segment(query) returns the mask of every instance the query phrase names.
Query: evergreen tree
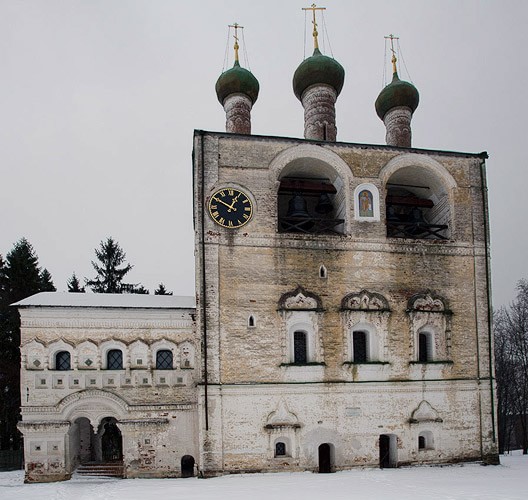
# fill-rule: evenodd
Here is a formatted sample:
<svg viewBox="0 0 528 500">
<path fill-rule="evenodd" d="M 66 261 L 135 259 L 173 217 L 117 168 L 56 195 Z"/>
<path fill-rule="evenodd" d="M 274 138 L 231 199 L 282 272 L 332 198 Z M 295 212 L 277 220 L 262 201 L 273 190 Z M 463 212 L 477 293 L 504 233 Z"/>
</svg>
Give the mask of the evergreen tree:
<svg viewBox="0 0 528 500">
<path fill-rule="evenodd" d="M 1 361 L 0 366 L 0 449 L 18 449 L 21 445 L 21 439 L 16 426 L 19 419 L 20 410 L 20 318 L 17 309 L 9 305 L 41 291 L 50 291 L 55 290 L 50 273 L 45 269 L 41 271 L 38 264 L 38 258 L 32 246 L 26 239 L 22 237 L 6 256 L 5 262 L 0 257 L 0 357 Z"/>
<path fill-rule="evenodd" d="M 133 285 L 129 293 L 136 294 L 149 294 L 149 290 L 144 287 L 143 285 L 139 284 L 137 285 Z"/>
<path fill-rule="evenodd" d="M 67 282 L 68 290 L 68 292 L 73 293 L 83 293 L 85 292 L 85 288 L 81 286 L 80 282 L 75 273 L 75 271 Z"/>
<path fill-rule="evenodd" d="M 95 278 L 91 280 L 85 279 L 86 284 L 93 292 L 100 293 L 118 293 L 131 292 L 137 285 L 133 285 L 122 282 L 125 275 L 131 270 L 133 266 L 125 262 L 126 254 L 120 246 L 112 237 L 108 237 L 106 241 L 101 241 L 99 249 L 95 249 L 96 258 L 98 262 L 91 261 L 97 274 Z"/>
<path fill-rule="evenodd" d="M 157 295 L 173 295 L 173 292 L 168 292 L 165 287 L 163 283 L 160 283 L 158 287 L 155 291 L 154 294 Z"/>
<path fill-rule="evenodd" d="M 40 276 L 40 291 L 56 291 L 56 289 L 53 284 L 52 277 L 48 270 L 45 268 L 41 271 Z"/>
</svg>

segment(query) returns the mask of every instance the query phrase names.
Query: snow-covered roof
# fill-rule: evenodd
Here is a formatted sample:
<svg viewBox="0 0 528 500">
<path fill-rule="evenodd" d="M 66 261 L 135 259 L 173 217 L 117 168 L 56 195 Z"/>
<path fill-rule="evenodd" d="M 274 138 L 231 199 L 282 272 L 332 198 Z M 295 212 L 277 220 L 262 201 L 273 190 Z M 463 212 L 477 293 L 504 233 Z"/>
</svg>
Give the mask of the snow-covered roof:
<svg viewBox="0 0 528 500">
<path fill-rule="evenodd" d="M 13 306 L 24 307 L 76 307 L 99 308 L 131 308 L 190 309 L 195 308 L 195 298 L 191 296 L 156 295 L 138 294 L 119 294 L 85 293 L 49 292 L 41 292 L 13 304 Z"/>
</svg>

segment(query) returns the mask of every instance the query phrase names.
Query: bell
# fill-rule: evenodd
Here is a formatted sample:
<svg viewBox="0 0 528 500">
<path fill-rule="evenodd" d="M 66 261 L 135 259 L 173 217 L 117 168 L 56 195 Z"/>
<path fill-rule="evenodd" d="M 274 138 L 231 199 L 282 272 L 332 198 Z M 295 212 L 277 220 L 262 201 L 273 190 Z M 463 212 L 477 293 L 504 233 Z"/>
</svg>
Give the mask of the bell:
<svg viewBox="0 0 528 500">
<path fill-rule="evenodd" d="M 411 212 L 411 222 L 419 224 L 424 223 L 426 223 L 422 212 L 418 207 L 414 207 Z"/>
<path fill-rule="evenodd" d="M 305 199 L 299 193 L 295 193 L 293 197 L 289 201 L 287 217 L 310 218 L 310 215 L 307 210 L 307 203 Z"/>
<path fill-rule="evenodd" d="M 326 193 L 321 193 L 317 204 L 315 208 L 315 211 L 320 214 L 326 214 L 330 213 L 333 209 L 333 205 L 328 194 Z"/>
</svg>

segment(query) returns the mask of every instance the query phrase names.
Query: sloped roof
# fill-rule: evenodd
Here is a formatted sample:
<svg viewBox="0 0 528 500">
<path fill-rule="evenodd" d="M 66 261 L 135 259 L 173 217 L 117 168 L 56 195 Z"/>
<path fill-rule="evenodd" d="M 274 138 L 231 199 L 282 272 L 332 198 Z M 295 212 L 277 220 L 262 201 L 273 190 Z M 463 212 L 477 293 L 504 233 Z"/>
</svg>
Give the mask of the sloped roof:
<svg viewBox="0 0 528 500">
<path fill-rule="evenodd" d="M 11 305 L 21 307 L 75 307 L 98 308 L 121 308 L 176 309 L 195 309 L 195 297 L 191 296 L 154 295 L 140 294 L 112 294 L 90 293 L 45 292 L 44 292 L 40 292 Z"/>
</svg>

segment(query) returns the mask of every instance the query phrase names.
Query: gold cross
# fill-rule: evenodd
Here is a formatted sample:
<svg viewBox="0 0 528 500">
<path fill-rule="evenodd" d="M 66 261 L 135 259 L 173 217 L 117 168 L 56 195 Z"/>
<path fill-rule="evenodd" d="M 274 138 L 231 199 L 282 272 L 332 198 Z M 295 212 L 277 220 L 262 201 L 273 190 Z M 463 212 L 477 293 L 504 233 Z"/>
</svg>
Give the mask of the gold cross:
<svg viewBox="0 0 528 500">
<path fill-rule="evenodd" d="M 306 11 L 311 10 L 313 13 L 313 18 L 312 22 L 314 29 L 313 28 L 314 45 L 314 49 L 318 49 L 319 48 L 318 43 L 318 35 L 316 17 L 316 10 L 323 11 L 327 9 L 324 7 L 317 7 L 315 3 L 310 7 L 306 8 L 302 8 L 302 10 Z"/>
<path fill-rule="evenodd" d="M 242 29 L 245 27 L 239 25 L 236 21 L 233 25 L 228 25 L 229 28 L 234 28 L 235 32 L 234 36 L 235 42 L 234 46 L 235 56 L 235 61 L 238 62 L 239 60 L 239 55 L 238 53 L 239 49 L 239 45 L 238 41 L 239 41 L 237 29 L 238 30 L 239 28 Z"/>
<path fill-rule="evenodd" d="M 391 60 L 393 67 L 393 73 L 397 73 L 396 62 L 397 61 L 396 54 L 394 47 L 394 40 L 399 40 L 399 37 L 397 37 L 392 34 L 388 36 L 383 37 L 386 39 L 390 39 L 391 43 L 391 48 L 392 56 Z"/>
</svg>

